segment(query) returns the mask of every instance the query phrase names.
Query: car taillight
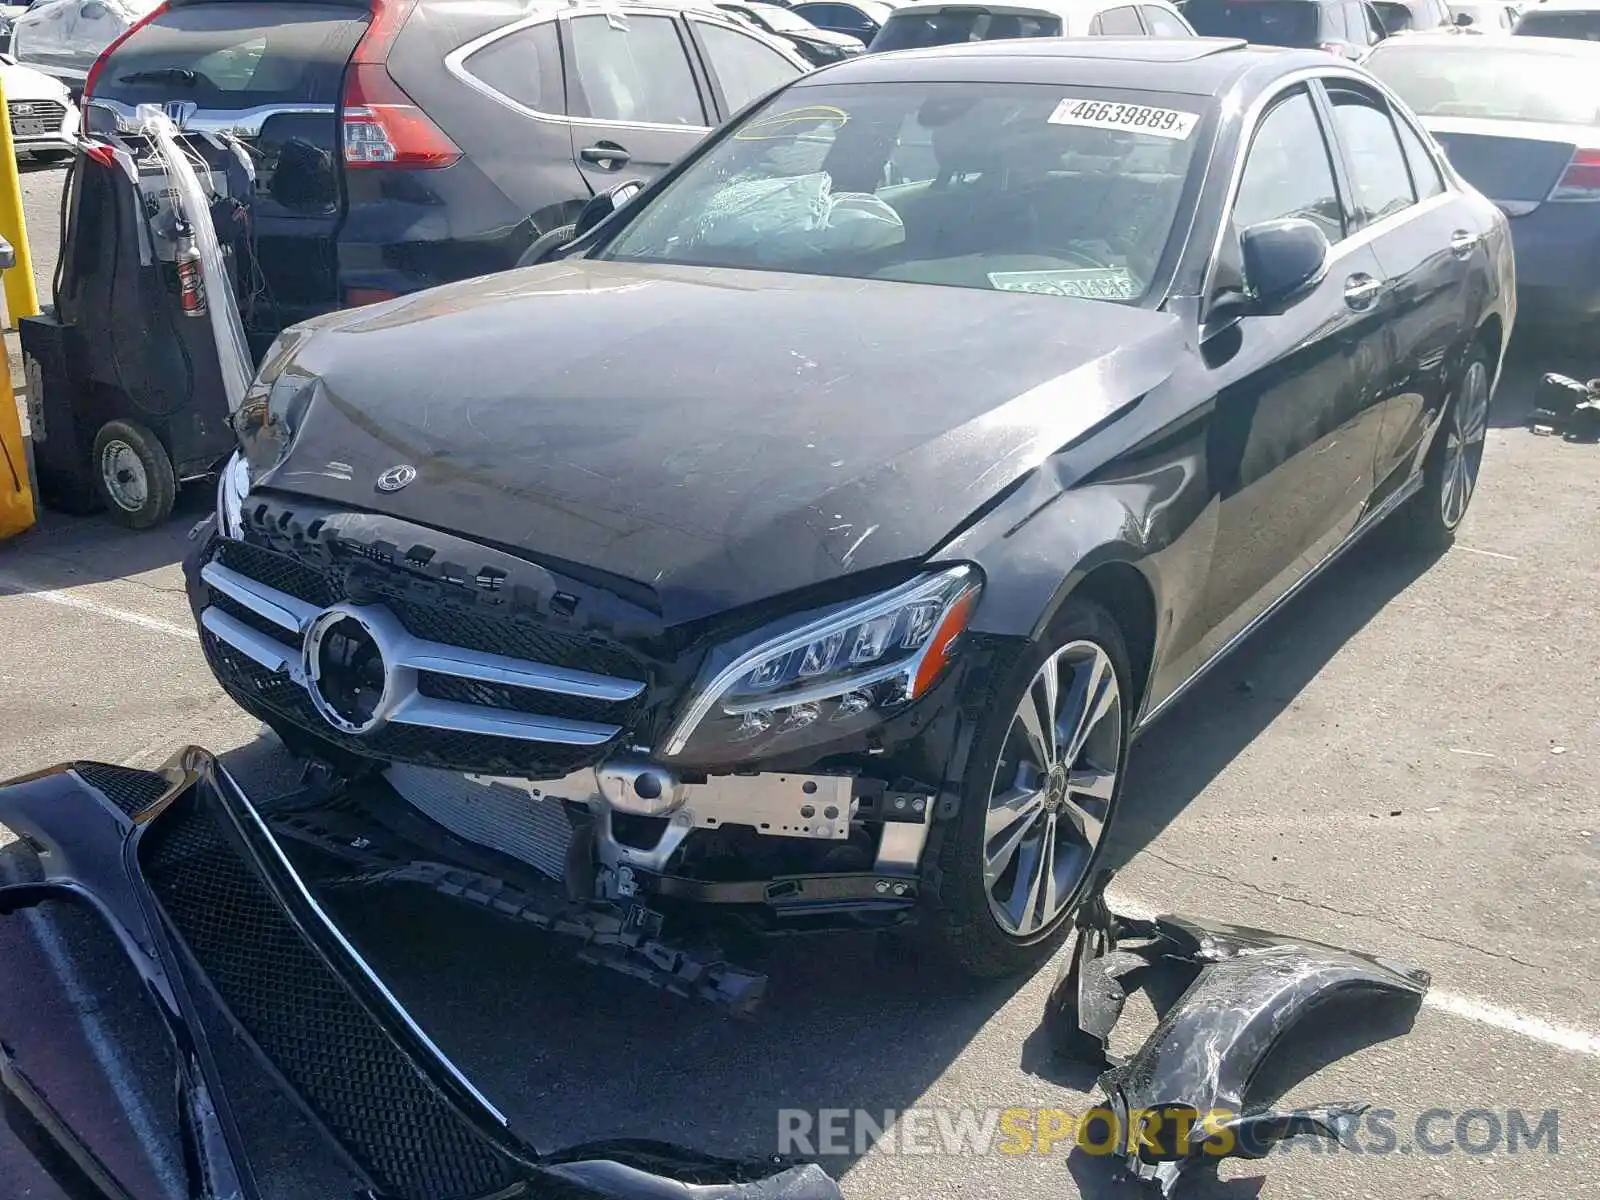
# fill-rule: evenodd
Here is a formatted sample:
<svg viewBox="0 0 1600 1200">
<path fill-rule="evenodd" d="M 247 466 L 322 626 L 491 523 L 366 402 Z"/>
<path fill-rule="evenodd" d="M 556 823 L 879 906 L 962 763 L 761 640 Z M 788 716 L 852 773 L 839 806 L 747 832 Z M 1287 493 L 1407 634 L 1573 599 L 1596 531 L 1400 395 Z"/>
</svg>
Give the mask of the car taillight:
<svg viewBox="0 0 1600 1200">
<path fill-rule="evenodd" d="M 348 286 L 343 290 L 345 308 L 359 307 L 398 298 L 401 293 L 389 289 Z"/>
<path fill-rule="evenodd" d="M 1343 55 L 1343 46 L 1338 43 L 1329 42 L 1319 43 L 1319 49 L 1334 55 Z"/>
<path fill-rule="evenodd" d="M 1562 177 L 1548 197 L 1549 201 L 1600 201 L 1600 149 L 1577 149 Z"/>
<path fill-rule="evenodd" d="M 430 169 L 450 166 L 461 157 L 461 151 L 391 78 L 386 65 L 388 51 L 418 0 L 373 0 L 372 18 L 350 60 L 345 79 L 342 124 L 343 156 L 346 168 L 385 168 Z"/>
<path fill-rule="evenodd" d="M 167 3 L 162 3 L 139 19 L 111 41 L 99 55 L 87 73 L 81 99 L 86 103 L 90 99 L 99 78 L 111 56 L 131 37 L 167 10 Z"/>
</svg>

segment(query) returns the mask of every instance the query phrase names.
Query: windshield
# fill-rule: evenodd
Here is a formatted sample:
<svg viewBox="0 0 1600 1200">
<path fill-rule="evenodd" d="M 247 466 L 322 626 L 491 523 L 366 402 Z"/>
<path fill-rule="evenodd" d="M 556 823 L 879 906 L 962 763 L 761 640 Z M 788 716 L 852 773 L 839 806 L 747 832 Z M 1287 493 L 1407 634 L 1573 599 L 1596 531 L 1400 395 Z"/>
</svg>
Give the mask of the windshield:
<svg viewBox="0 0 1600 1200">
<path fill-rule="evenodd" d="M 920 82 L 798 87 L 784 92 L 716 141 L 604 248 L 600 257 L 891 280 L 1138 302 L 1147 293 L 1176 219 L 1205 101 L 1192 96 L 1027 84 Z"/>
<path fill-rule="evenodd" d="M 1510 39 L 1501 46 L 1474 45 L 1470 50 L 1427 48 L 1401 42 L 1380 44 L 1364 65 L 1393 88 L 1419 116 L 1488 118 L 1521 121 L 1591 124 L 1600 121 L 1600 54 L 1573 57 L 1518 50 Z"/>
<path fill-rule="evenodd" d="M 1319 42 L 1319 10 L 1316 4 L 1300 0 L 1190 0 L 1181 10 L 1199 35 L 1238 38 L 1260 44 L 1310 48 Z"/>
<path fill-rule="evenodd" d="M 873 53 L 980 41 L 1061 36 L 1063 26 L 1059 17 L 1042 13 L 995 13 L 979 8 L 953 8 L 897 14 L 890 17 L 872 43 Z"/>
</svg>

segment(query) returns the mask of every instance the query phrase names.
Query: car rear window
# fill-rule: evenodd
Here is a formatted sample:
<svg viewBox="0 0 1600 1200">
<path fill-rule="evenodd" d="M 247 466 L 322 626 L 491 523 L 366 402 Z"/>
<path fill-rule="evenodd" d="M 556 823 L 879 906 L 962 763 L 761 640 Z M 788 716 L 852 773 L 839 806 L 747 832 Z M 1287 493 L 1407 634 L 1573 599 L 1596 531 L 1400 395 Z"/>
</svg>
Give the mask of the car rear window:
<svg viewBox="0 0 1600 1200">
<path fill-rule="evenodd" d="M 1378 46 L 1364 65 L 1392 88 L 1421 117 L 1459 117 L 1549 123 L 1592 124 L 1600 112 L 1600 54 L 1572 57 L 1516 49 L 1513 40 L 1494 46 L 1474 45 L 1470 51 L 1427 48 L 1401 40 Z"/>
<path fill-rule="evenodd" d="M 905 81 L 855 85 L 815 83 L 788 89 L 719 136 L 599 252 L 605 258 L 884 280 L 1138 303 L 1149 291 L 1171 240 L 1193 162 L 1202 161 L 1209 97 L 1052 84 Z"/>
<path fill-rule="evenodd" d="M 898 13 L 890 17 L 872 43 L 873 52 L 921 48 L 970 42 L 1035 37 L 1053 37 L 1062 35 L 1062 24 L 1059 17 L 1046 13 L 993 12 L 983 8 L 965 7 L 951 7 L 940 10 Z"/>
<path fill-rule="evenodd" d="M 191 4 L 165 11 L 131 35 L 105 64 L 95 95 L 129 104 L 192 101 L 202 110 L 246 108 L 264 104 L 333 103 L 339 99 L 344 68 L 367 22 L 366 9 L 311 3 L 226 3 Z"/>
<path fill-rule="evenodd" d="M 1308 0 L 1190 0 L 1181 10 L 1192 27 L 1202 36 L 1240 38 L 1259 44 L 1306 48 L 1318 45 L 1321 40 L 1320 6 Z"/>
<path fill-rule="evenodd" d="M 1581 11 L 1549 12 L 1529 11 L 1521 17 L 1514 31 L 1519 35 L 1586 40 L 1600 40 L 1600 11 Z"/>
</svg>

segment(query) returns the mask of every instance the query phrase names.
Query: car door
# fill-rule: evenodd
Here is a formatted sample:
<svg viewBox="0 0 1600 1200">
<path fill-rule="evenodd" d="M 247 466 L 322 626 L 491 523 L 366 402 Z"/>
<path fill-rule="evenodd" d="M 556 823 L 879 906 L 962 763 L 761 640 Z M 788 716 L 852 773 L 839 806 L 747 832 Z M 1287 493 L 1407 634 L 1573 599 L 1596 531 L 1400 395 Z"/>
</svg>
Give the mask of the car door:
<svg viewBox="0 0 1600 1200">
<path fill-rule="evenodd" d="M 807 68 L 795 58 L 761 39 L 722 23 L 691 16 L 689 22 L 692 38 L 700 49 L 710 82 L 712 94 L 720 119 L 725 119 L 753 100 L 805 73 Z"/>
<path fill-rule="evenodd" d="M 666 13 L 614 8 L 601 13 L 563 15 L 561 23 L 567 111 L 570 116 L 574 161 L 591 190 L 602 193 L 628 177 L 649 178 L 665 169 L 700 141 L 714 123 L 702 82 L 694 68 L 682 23 Z"/>
<path fill-rule="evenodd" d="M 1207 446 L 1208 469 L 1218 501 L 1215 542 L 1207 585 L 1198 658 L 1203 662 L 1315 567 L 1354 529 L 1370 492 L 1373 456 L 1381 415 L 1376 387 L 1385 374 L 1380 267 L 1370 245 L 1345 224 L 1335 157 L 1325 129 L 1326 118 L 1306 86 L 1294 86 L 1275 101 L 1260 120 L 1247 148 L 1234 205 L 1224 219 L 1216 274 L 1243 273 L 1236 234 L 1251 224 L 1285 218 L 1309 219 L 1323 230 L 1332 246 L 1325 275 L 1283 312 L 1248 315 L 1208 334 L 1202 347 L 1216 397 Z"/>
<path fill-rule="evenodd" d="M 1382 423 L 1376 450 L 1374 500 L 1380 502 L 1410 477 L 1409 464 L 1433 416 L 1441 410 L 1449 384 L 1449 374 L 1470 332 L 1469 313 L 1480 311 L 1483 299 L 1470 285 L 1487 277 L 1487 253 L 1474 217 L 1446 185 L 1430 150 L 1406 117 L 1393 110 L 1377 90 L 1351 80 L 1328 80 L 1326 87 L 1337 145 L 1350 183 L 1348 222 L 1370 240 L 1388 286 L 1390 378 L 1386 381 Z"/>
</svg>

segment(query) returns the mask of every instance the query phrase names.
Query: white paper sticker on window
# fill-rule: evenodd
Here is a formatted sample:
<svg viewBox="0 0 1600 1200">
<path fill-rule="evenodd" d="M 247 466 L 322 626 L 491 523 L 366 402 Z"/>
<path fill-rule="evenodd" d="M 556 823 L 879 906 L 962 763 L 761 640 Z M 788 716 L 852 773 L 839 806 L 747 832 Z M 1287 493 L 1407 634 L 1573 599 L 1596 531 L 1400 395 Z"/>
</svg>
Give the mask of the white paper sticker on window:
<svg viewBox="0 0 1600 1200">
<path fill-rule="evenodd" d="M 1198 123 L 1200 114 L 1152 106 L 1080 99 L 1070 97 L 1062 100 L 1047 119 L 1051 123 L 1146 134 L 1180 140 L 1188 139 Z"/>
<path fill-rule="evenodd" d="M 1125 268 L 1100 269 L 1077 269 L 993 272 L 987 276 L 995 290 L 1102 300 L 1135 300 L 1140 291 Z"/>
</svg>

